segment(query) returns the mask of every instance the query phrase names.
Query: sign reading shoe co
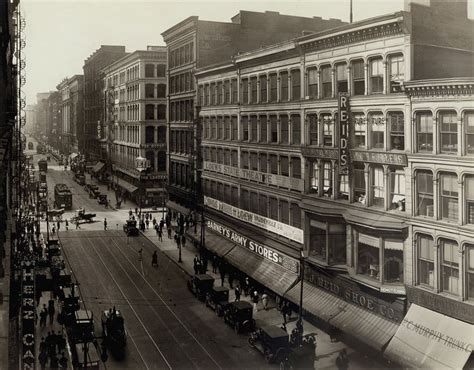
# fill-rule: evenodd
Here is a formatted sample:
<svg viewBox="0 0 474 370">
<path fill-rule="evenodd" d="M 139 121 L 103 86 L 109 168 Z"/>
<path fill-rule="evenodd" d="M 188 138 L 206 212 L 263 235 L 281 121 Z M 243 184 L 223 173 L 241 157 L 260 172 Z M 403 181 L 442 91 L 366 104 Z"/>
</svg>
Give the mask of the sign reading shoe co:
<svg viewBox="0 0 474 370">
<path fill-rule="evenodd" d="M 257 242 L 242 235 L 229 228 L 211 220 L 207 220 L 207 228 L 219 234 L 229 240 L 257 255 L 263 258 L 279 265 L 297 274 L 299 270 L 299 265 L 298 261 L 276 250 Z"/>
</svg>

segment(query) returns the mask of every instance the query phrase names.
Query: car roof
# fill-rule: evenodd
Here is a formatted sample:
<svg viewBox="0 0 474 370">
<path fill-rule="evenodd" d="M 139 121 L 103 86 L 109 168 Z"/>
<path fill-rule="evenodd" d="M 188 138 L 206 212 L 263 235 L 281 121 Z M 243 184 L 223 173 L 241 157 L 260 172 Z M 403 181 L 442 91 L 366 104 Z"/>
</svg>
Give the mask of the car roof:
<svg viewBox="0 0 474 370">
<path fill-rule="evenodd" d="M 214 280 L 212 281 L 216 280 L 211 276 L 207 274 L 198 274 L 194 276 L 199 280 Z"/>
<path fill-rule="evenodd" d="M 245 301 L 238 301 L 236 302 L 231 302 L 231 305 L 238 309 L 245 309 L 252 308 L 252 306 L 249 302 Z"/>
<path fill-rule="evenodd" d="M 213 289 L 214 291 L 219 292 L 227 292 L 230 290 L 226 287 L 218 286 L 214 286 Z"/>
<path fill-rule="evenodd" d="M 273 325 L 269 326 L 265 326 L 260 329 L 267 335 L 272 338 L 275 338 L 284 337 L 288 338 L 288 333 L 281 328 L 281 327 Z"/>
</svg>

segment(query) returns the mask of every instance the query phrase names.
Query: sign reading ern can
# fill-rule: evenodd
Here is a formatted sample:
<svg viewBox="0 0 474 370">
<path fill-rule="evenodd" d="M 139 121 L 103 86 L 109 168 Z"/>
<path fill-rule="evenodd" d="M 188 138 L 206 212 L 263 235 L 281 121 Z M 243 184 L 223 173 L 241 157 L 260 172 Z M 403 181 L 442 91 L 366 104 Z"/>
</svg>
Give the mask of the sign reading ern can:
<svg viewBox="0 0 474 370">
<path fill-rule="evenodd" d="M 339 174 L 343 175 L 347 175 L 349 171 L 349 150 L 348 146 L 349 136 L 349 96 L 345 93 L 339 93 L 338 100 L 338 107 L 339 129 L 340 144 L 339 145 Z"/>
</svg>

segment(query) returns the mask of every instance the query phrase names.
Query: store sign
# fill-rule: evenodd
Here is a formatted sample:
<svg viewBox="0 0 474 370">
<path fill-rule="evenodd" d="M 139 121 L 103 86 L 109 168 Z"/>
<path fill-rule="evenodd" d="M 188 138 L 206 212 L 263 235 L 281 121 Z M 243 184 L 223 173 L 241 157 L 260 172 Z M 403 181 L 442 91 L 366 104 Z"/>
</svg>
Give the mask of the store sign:
<svg viewBox="0 0 474 370">
<path fill-rule="evenodd" d="M 277 264 L 294 273 L 298 273 L 299 269 L 299 265 L 298 261 L 271 248 L 246 237 L 236 232 L 231 229 L 211 220 L 207 220 L 207 228 L 219 234 L 234 243 L 265 259 Z"/>
<path fill-rule="evenodd" d="M 302 155 L 306 157 L 312 157 L 328 159 L 338 159 L 339 154 L 337 149 L 320 148 L 306 147 L 302 147 L 301 150 Z"/>
<path fill-rule="evenodd" d="M 35 369 L 35 309 L 34 284 L 34 265 L 32 261 L 24 261 L 22 267 L 22 291 L 21 295 L 22 299 L 21 304 L 22 330 L 22 350 L 21 369 Z"/>
<path fill-rule="evenodd" d="M 297 242 L 303 244 L 303 230 L 268 218 L 230 205 L 210 197 L 204 196 L 204 204 L 207 206 L 229 215 L 240 220 L 261 228 L 275 233 Z"/>
<path fill-rule="evenodd" d="M 377 152 L 367 151 L 359 151 L 351 150 L 351 157 L 353 161 L 373 163 L 382 164 L 407 166 L 408 163 L 406 154 L 394 153 Z"/>
<path fill-rule="evenodd" d="M 361 307 L 373 313 L 395 322 L 400 323 L 404 316 L 404 305 L 401 301 L 387 302 L 363 292 L 356 286 L 337 278 L 331 278 L 323 275 L 313 269 L 307 268 L 305 270 L 305 279 L 320 288 L 333 294 L 350 303 Z"/>
<path fill-rule="evenodd" d="M 101 139 L 101 126 L 100 121 L 97 121 L 97 138 L 100 139 Z"/>
<path fill-rule="evenodd" d="M 338 99 L 338 108 L 339 130 L 340 143 L 339 144 L 339 174 L 343 175 L 347 175 L 349 171 L 349 149 L 348 145 L 349 139 L 349 96 L 345 93 L 340 93 Z"/>
</svg>

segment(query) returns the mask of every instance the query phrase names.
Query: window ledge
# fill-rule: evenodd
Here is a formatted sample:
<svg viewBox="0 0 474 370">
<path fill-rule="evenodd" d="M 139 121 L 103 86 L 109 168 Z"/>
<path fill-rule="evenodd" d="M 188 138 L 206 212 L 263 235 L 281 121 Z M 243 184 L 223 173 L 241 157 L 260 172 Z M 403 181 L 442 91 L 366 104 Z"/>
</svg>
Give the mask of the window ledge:
<svg viewBox="0 0 474 370">
<path fill-rule="evenodd" d="M 371 279 L 359 274 L 355 274 L 349 271 L 349 274 L 352 279 L 357 282 L 369 287 L 373 289 L 379 290 L 381 292 L 396 294 L 405 294 L 405 287 L 403 282 L 397 283 L 380 283 L 380 281 Z"/>
</svg>

